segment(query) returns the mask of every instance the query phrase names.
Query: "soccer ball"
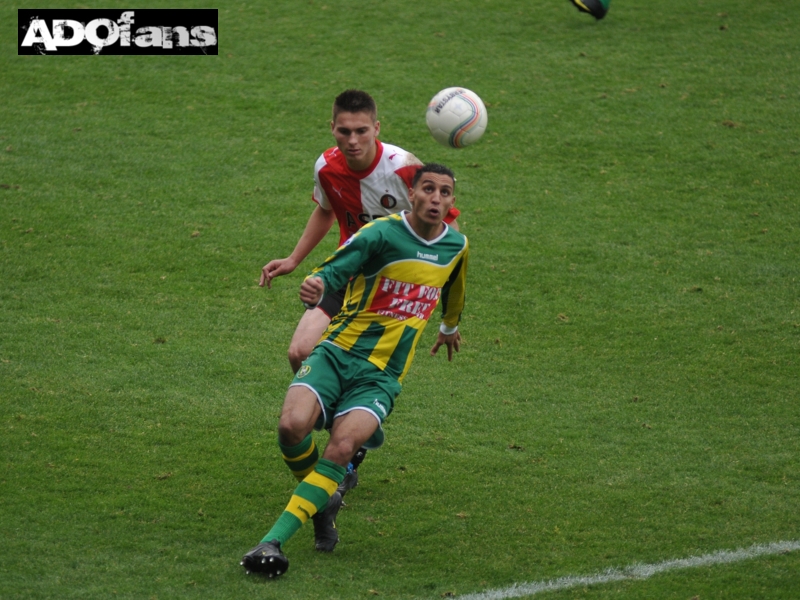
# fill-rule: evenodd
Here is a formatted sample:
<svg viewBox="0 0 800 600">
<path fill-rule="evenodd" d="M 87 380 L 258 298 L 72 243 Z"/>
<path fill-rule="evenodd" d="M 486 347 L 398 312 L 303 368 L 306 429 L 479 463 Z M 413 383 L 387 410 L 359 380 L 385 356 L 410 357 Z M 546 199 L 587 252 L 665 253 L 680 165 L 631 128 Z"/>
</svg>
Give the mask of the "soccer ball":
<svg viewBox="0 0 800 600">
<path fill-rule="evenodd" d="M 445 146 L 456 148 L 461 148 L 474 143 L 479 140 L 486 130 L 488 119 L 487 111 L 480 97 L 470 90 L 460 87 L 449 87 L 436 94 L 428 104 L 426 122 L 431 134 L 436 141 Z"/>
</svg>

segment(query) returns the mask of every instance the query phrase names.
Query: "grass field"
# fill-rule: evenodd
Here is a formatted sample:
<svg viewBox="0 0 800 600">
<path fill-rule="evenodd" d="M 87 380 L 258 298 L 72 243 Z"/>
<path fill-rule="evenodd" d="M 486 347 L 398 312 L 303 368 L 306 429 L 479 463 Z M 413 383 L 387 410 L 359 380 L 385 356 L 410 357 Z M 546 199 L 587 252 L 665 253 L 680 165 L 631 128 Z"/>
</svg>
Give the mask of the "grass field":
<svg viewBox="0 0 800 600">
<path fill-rule="evenodd" d="M 603 22 L 579 13 L 566 1 L 456 0 L 438 5 L 388 1 L 358 3 L 276 1 L 220 4 L 219 57 L 16 56 L 16 5 L 0 2 L 0 418 L 0 598 L 435 598 L 451 597 L 784 541 L 800 541 L 800 199 L 800 2 L 614 0 Z M 332 556 L 314 553 L 310 526 L 288 542 L 291 571 L 277 582 L 244 576 L 238 559 L 266 533 L 294 487 L 275 443 L 277 418 L 290 374 L 285 351 L 302 309 L 296 295 L 301 277 L 336 245 L 332 232 L 302 267 L 267 290 L 256 285 L 262 264 L 290 253 L 309 215 L 314 160 L 332 141 L 328 125 L 332 97 L 350 86 L 369 90 L 378 101 L 383 139 L 455 169 L 462 228 L 472 243 L 463 351 L 451 362 L 426 355 L 435 335 L 430 327 L 389 423 L 385 448 L 369 455 L 339 520 L 342 541 Z M 800 552 L 785 553 L 543 593 L 546 598 L 800 599 Z M 462 84 L 480 94 L 489 109 L 489 130 L 477 145 L 457 152 L 435 145 L 424 125 L 425 106 L 439 88 Z M 128 3 L 51 1 L 46 7 L 132 8 Z M 176 0 L 169 7 L 210 7 L 207 3 Z"/>
</svg>

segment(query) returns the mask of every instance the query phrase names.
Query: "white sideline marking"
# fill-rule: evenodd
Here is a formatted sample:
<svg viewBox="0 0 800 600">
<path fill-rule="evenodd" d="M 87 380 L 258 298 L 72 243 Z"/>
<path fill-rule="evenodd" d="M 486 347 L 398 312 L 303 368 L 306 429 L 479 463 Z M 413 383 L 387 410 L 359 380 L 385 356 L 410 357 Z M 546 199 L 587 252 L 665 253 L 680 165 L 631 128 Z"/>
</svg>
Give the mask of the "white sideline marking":
<svg viewBox="0 0 800 600">
<path fill-rule="evenodd" d="M 632 579 L 646 579 L 654 575 L 672 570 L 740 562 L 757 557 L 792 552 L 800 549 L 800 541 L 783 541 L 762 545 L 754 545 L 748 548 L 731 551 L 724 550 L 696 557 L 669 560 L 653 564 L 635 564 L 621 569 L 609 568 L 605 572 L 593 575 L 564 577 L 549 581 L 517 584 L 505 589 L 498 589 L 477 593 L 458 596 L 457 600 L 503 600 L 535 595 L 541 592 L 562 590 L 580 586 L 594 585 Z"/>
</svg>

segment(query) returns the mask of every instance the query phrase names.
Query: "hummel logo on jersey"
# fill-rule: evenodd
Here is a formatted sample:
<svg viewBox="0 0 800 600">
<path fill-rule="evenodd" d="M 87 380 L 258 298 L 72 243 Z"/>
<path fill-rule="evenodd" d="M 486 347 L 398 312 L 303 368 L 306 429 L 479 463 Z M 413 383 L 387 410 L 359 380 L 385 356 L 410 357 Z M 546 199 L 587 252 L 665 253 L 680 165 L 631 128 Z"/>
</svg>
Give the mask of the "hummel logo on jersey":
<svg viewBox="0 0 800 600">
<path fill-rule="evenodd" d="M 387 415 L 386 409 L 383 407 L 377 399 L 375 399 L 374 401 L 373 399 L 373 404 L 380 410 L 384 417 L 384 419 Z"/>
<path fill-rule="evenodd" d="M 424 253 L 417 251 L 417 258 L 434 261 L 438 261 L 438 254 L 432 254 Z"/>
</svg>

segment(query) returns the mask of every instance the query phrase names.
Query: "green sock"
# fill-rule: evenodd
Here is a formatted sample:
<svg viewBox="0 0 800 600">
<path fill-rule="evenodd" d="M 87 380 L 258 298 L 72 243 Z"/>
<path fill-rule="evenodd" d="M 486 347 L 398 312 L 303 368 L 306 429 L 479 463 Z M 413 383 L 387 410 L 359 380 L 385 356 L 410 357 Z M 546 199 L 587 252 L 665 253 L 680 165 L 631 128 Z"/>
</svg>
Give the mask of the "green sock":
<svg viewBox="0 0 800 600">
<path fill-rule="evenodd" d="M 313 471 L 319 458 L 318 450 L 310 433 L 302 442 L 295 446 L 286 446 L 278 442 L 284 461 L 298 481 L 301 482 L 309 474 Z"/>
<path fill-rule="evenodd" d="M 285 510 L 267 534 L 262 538 L 262 543 L 276 540 L 283 546 L 300 528 L 305 522 L 317 512 L 324 509 L 330 497 L 334 493 L 346 474 L 346 469 L 326 459 L 319 459 L 316 467 L 296 488 Z"/>
</svg>

